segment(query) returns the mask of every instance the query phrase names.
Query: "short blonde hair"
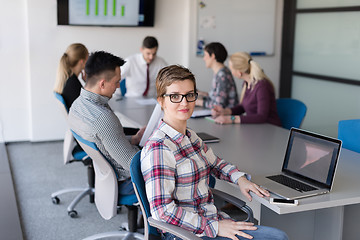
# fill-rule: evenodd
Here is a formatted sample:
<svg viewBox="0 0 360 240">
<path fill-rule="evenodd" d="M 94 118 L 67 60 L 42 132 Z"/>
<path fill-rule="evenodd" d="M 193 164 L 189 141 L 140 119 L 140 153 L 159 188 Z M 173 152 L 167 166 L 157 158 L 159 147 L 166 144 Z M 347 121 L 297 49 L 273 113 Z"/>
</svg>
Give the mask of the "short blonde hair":
<svg viewBox="0 0 360 240">
<path fill-rule="evenodd" d="M 156 81 L 157 98 L 161 97 L 165 94 L 166 94 L 167 87 L 171 85 L 173 83 L 179 81 L 190 80 L 193 82 L 194 86 L 194 90 L 196 93 L 196 82 L 195 77 L 192 72 L 188 69 L 182 66 L 178 65 L 172 65 L 165 67 L 160 70 L 157 76 Z"/>
</svg>

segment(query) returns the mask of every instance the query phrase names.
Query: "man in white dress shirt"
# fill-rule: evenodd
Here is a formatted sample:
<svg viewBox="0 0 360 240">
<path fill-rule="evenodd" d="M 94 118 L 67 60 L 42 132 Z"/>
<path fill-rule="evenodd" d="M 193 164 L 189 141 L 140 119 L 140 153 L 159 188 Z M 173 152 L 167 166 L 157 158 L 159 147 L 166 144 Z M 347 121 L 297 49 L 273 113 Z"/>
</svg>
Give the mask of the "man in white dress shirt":
<svg viewBox="0 0 360 240">
<path fill-rule="evenodd" d="M 121 67 L 121 74 L 123 79 L 126 79 L 126 96 L 131 97 L 135 96 L 139 96 L 156 97 L 156 90 L 155 83 L 156 77 L 160 69 L 168 65 L 167 64 L 164 59 L 156 55 L 158 48 L 158 42 L 156 38 L 151 36 L 147 36 L 143 41 L 142 46 L 140 49 L 140 53 L 132 55 L 125 59 L 126 63 Z"/>
</svg>

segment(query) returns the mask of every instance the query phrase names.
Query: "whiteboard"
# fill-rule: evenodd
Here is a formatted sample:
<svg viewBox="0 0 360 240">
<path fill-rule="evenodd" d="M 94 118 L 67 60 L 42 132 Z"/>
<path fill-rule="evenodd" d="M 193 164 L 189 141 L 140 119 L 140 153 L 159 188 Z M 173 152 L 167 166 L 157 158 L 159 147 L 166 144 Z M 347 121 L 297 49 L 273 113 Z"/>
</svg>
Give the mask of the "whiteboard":
<svg viewBox="0 0 360 240">
<path fill-rule="evenodd" d="M 276 7 L 276 0 L 197 0 L 198 17 L 197 32 L 197 38 L 204 40 L 205 44 L 212 42 L 220 42 L 225 46 L 229 54 L 240 51 L 245 51 L 253 54 L 251 55 L 270 55 L 274 54 Z"/>
</svg>

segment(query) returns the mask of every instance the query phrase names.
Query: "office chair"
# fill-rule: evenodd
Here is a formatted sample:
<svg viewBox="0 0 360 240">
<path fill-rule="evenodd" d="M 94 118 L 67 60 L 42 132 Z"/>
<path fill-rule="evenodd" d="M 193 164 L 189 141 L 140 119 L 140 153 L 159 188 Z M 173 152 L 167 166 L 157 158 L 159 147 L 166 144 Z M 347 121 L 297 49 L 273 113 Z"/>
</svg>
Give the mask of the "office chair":
<svg viewBox="0 0 360 240">
<path fill-rule="evenodd" d="M 126 89 L 126 79 L 122 79 L 120 82 L 120 89 L 122 96 L 125 96 L 127 90 Z"/>
<path fill-rule="evenodd" d="M 290 130 L 293 127 L 299 128 L 306 114 L 307 110 L 307 109 L 306 105 L 302 102 L 298 100 L 289 98 L 280 98 L 276 100 L 276 102 L 278 114 L 282 124 L 282 127 Z"/>
<path fill-rule="evenodd" d="M 51 199 L 54 204 L 59 204 L 60 200 L 59 196 L 65 193 L 74 192 L 80 192 L 72 201 L 67 208 L 68 215 L 73 218 L 77 217 L 78 214 L 74 207 L 86 196 L 89 195 L 90 201 L 92 204 L 94 201 L 94 172 L 91 159 L 83 150 L 79 147 L 74 139 L 70 129 L 66 129 L 63 146 L 63 157 L 64 165 L 74 162 L 80 162 L 87 166 L 88 182 L 88 187 L 82 188 L 69 188 L 57 191 L 51 194 Z M 68 109 L 63 98 L 61 94 L 54 92 L 56 98 L 59 102 L 62 111 L 67 121 L 68 113 Z"/>
<path fill-rule="evenodd" d="M 150 207 L 147 198 L 145 188 L 145 184 L 141 170 L 141 166 L 140 162 L 141 150 L 132 158 L 130 169 L 131 178 L 133 182 L 135 192 L 140 204 L 140 207 L 143 214 L 144 220 L 144 230 L 145 240 L 150 240 L 161 239 L 158 229 L 167 232 L 171 233 L 176 236 L 185 240 L 193 240 L 202 239 L 189 231 L 174 225 L 164 222 L 156 220 L 151 217 Z M 253 214 L 252 210 L 246 203 L 239 199 L 221 191 L 212 188 L 211 190 L 213 194 L 222 199 L 233 204 L 242 210 L 247 214 L 247 219 L 244 221 L 254 222 Z M 215 178 L 211 177 L 210 180 L 210 185 L 214 186 L 215 182 Z"/>
<path fill-rule="evenodd" d="M 144 237 L 142 234 L 136 233 L 137 229 L 137 221 L 138 207 L 136 206 L 138 201 L 135 194 L 129 195 L 118 195 L 118 178 L 116 172 L 110 163 L 98 149 L 95 143 L 86 140 L 73 131 L 72 132 L 75 138 L 88 155 L 92 158 L 95 171 L 95 204 L 100 214 L 104 219 L 108 220 L 114 217 L 117 213 L 117 206 L 125 205 L 128 209 L 128 224 L 129 232 L 125 231 L 116 231 L 101 233 L 85 238 L 87 240 L 98 239 L 112 237 L 124 237 L 124 239 L 143 239 Z"/>
<path fill-rule="evenodd" d="M 338 139 L 342 140 L 342 146 L 347 149 L 360 153 L 360 119 L 352 119 L 348 120 L 343 120 L 339 121 L 338 126 Z"/>
</svg>

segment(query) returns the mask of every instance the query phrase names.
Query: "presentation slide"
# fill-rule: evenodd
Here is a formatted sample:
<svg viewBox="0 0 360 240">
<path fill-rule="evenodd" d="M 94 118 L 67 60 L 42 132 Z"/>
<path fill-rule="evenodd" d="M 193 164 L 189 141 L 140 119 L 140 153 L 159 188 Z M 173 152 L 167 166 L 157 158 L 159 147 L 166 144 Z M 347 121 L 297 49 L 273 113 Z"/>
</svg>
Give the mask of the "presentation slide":
<svg viewBox="0 0 360 240">
<path fill-rule="evenodd" d="M 69 24 L 72 25 L 120 25 L 137 26 L 139 22 L 139 8 L 140 0 L 69 0 Z"/>
</svg>

